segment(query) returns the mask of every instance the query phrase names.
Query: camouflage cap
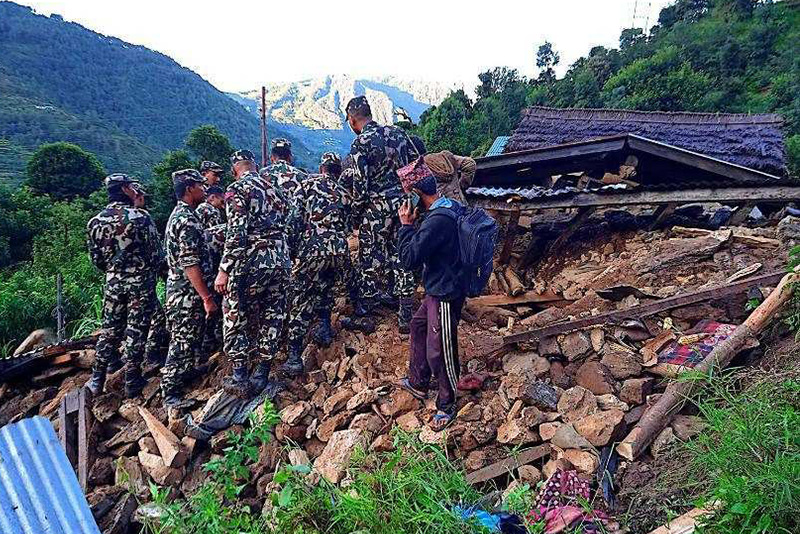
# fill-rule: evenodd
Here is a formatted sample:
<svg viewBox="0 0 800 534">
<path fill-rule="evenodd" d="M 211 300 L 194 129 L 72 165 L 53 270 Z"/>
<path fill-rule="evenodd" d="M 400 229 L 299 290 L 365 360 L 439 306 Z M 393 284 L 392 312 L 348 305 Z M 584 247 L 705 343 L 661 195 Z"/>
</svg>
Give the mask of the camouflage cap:
<svg viewBox="0 0 800 534">
<path fill-rule="evenodd" d="M 233 153 L 230 158 L 231 164 L 234 165 L 237 163 L 245 161 L 256 162 L 254 154 L 251 151 L 244 149 L 241 150 L 238 150 Z"/>
<path fill-rule="evenodd" d="M 201 173 L 212 171 L 217 172 L 224 172 L 224 169 L 220 165 L 215 162 L 211 161 L 204 161 L 200 164 L 199 171 Z"/>
<path fill-rule="evenodd" d="M 196 183 L 200 184 L 204 183 L 204 179 L 197 170 L 193 169 L 182 169 L 184 170 L 179 170 L 172 173 L 172 178 L 173 186 L 176 186 L 180 184 Z"/>
<path fill-rule="evenodd" d="M 123 173 L 114 173 L 106 177 L 104 181 L 106 188 L 109 188 L 116 185 L 123 185 L 135 183 L 138 183 L 138 179 L 135 178 Z"/>
<path fill-rule="evenodd" d="M 147 191 L 146 190 L 142 184 L 138 182 L 130 182 L 129 185 L 134 191 L 136 194 L 141 195 L 147 195 Z"/>
<path fill-rule="evenodd" d="M 275 138 L 272 142 L 272 147 L 273 149 L 277 148 L 281 149 L 279 148 L 291 149 L 292 145 L 290 141 L 284 138 Z"/>
<path fill-rule="evenodd" d="M 341 157 L 337 153 L 333 152 L 326 152 L 321 156 L 320 165 L 324 165 L 335 164 L 341 165 L 342 163 Z"/>
<path fill-rule="evenodd" d="M 349 101 L 346 107 L 346 114 L 351 115 L 367 116 L 371 115 L 371 109 L 366 96 L 362 95 L 353 98 Z"/>
</svg>

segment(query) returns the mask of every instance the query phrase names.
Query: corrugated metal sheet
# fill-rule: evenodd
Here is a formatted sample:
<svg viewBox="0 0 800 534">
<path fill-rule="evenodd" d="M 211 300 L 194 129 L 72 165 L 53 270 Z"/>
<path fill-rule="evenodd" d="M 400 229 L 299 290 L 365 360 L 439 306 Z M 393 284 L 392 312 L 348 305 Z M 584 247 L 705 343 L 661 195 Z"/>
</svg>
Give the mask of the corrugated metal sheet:
<svg viewBox="0 0 800 534">
<path fill-rule="evenodd" d="M 555 190 L 543 187 L 512 188 L 496 187 L 472 187 L 466 190 L 467 195 L 476 196 L 498 198 L 516 196 L 530 200 L 541 198 L 548 198 L 568 196 L 583 192 L 599 193 L 620 192 L 625 192 L 632 189 L 625 184 L 612 184 L 597 188 L 593 188 L 585 190 L 580 190 L 574 187 L 566 187 Z"/>
<path fill-rule="evenodd" d="M 502 154 L 505 147 L 511 137 L 509 136 L 497 136 L 493 143 L 487 152 L 485 156 L 490 156 Z"/>
<path fill-rule="evenodd" d="M 100 534 L 76 476 L 51 424 L 47 419 L 38 416 L 0 428 L 0 534 Z"/>
</svg>

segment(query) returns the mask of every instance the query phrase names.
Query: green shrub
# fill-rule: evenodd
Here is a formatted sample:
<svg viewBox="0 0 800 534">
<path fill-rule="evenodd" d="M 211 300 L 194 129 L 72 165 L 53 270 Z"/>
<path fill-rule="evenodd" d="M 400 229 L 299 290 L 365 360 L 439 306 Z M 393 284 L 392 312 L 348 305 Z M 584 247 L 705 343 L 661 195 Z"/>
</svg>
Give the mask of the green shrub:
<svg viewBox="0 0 800 534">
<path fill-rule="evenodd" d="M 721 507 L 702 529 L 705 534 L 740 534 L 795 533 L 800 529 L 797 513 L 800 508 L 800 405 L 800 382 L 796 378 L 763 380 L 740 393 L 734 393 L 735 382 L 729 376 L 713 380 L 699 405 L 701 413 L 708 423 L 708 430 L 687 445 L 693 454 L 692 472 L 697 481 L 708 488 L 703 497 L 705 503 L 720 501 Z"/>
</svg>

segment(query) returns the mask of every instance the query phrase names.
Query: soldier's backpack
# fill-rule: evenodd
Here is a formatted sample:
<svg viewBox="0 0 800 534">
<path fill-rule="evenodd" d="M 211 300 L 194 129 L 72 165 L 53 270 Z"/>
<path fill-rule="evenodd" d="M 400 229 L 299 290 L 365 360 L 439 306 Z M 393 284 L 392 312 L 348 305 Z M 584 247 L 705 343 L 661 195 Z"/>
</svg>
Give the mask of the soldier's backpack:
<svg viewBox="0 0 800 534">
<path fill-rule="evenodd" d="M 441 209 L 441 213 L 447 214 L 456 222 L 459 242 L 459 257 L 462 268 L 461 276 L 464 286 L 465 292 L 468 297 L 477 297 L 483 293 L 493 269 L 493 258 L 498 232 L 497 222 L 481 208 L 464 206 L 460 213 L 448 208 Z"/>
</svg>

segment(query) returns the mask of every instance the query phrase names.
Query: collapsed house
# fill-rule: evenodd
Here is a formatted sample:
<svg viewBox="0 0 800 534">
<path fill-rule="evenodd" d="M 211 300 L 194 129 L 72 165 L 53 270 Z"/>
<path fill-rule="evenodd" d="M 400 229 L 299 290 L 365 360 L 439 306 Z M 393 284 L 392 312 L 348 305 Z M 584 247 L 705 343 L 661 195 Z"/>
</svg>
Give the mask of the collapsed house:
<svg viewBox="0 0 800 534">
<path fill-rule="evenodd" d="M 658 402 L 675 376 L 699 363 L 734 333 L 749 312 L 747 304 L 763 300 L 784 276 L 788 246 L 800 238 L 800 223 L 789 204 L 800 199 L 800 188 L 786 176 L 779 120 L 773 116 L 753 116 L 530 108 L 511 137 L 497 140 L 489 155 L 479 159 L 475 181 L 466 194 L 471 204 L 487 208 L 503 225 L 488 294 L 468 301 L 459 334 L 462 367 L 458 416 L 451 428 L 436 434 L 426 425 L 435 408 L 432 400 L 422 403 L 391 383 L 406 374 L 406 341 L 388 317 L 372 336 L 341 330 L 331 348 L 308 347 L 304 355 L 308 375 L 270 393 L 281 415 L 273 441 L 263 446 L 246 495 L 254 507 L 268 506 L 275 467 L 281 462 L 308 464 L 333 484 L 348 480 L 348 462 L 355 447 L 390 451 L 392 428 L 418 433 L 420 440 L 448 447 L 473 484 L 519 482 L 534 484 L 559 470 L 573 469 L 596 484 L 609 510 L 614 511 L 616 494 L 625 492 L 625 473 L 635 461 L 620 462 L 616 446 Z M 0 426 L 37 414 L 50 419 L 62 435 L 97 522 L 105 532 L 126 532 L 136 507 L 128 490 L 147 501 L 149 480 L 189 496 L 205 479 L 201 466 L 227 446 L 225 429 L 236 432 L 259 401 L 234 406 L 220 390 L 220 381 L 230 370 L 220 353 L 211 358 L 211 373 L 192 384 L 192 423 L 184 428 L 166 428 L 157 372 L 151 373 L 141 401 L 123 401 L 121 376 L 111 376 L 107 393 L 89 402 L 76 391 L 88 378 L 93 357 L 92 338 L 33 350 L 0 364 Z M 688 440 L 702 430 L 702 420 L 689 409 L 667 420 L 638 462 L 660 455 L 676 440 Z M 757 355 L 759 341 L 749 336 L 742 355 Z"/>
</svg>

